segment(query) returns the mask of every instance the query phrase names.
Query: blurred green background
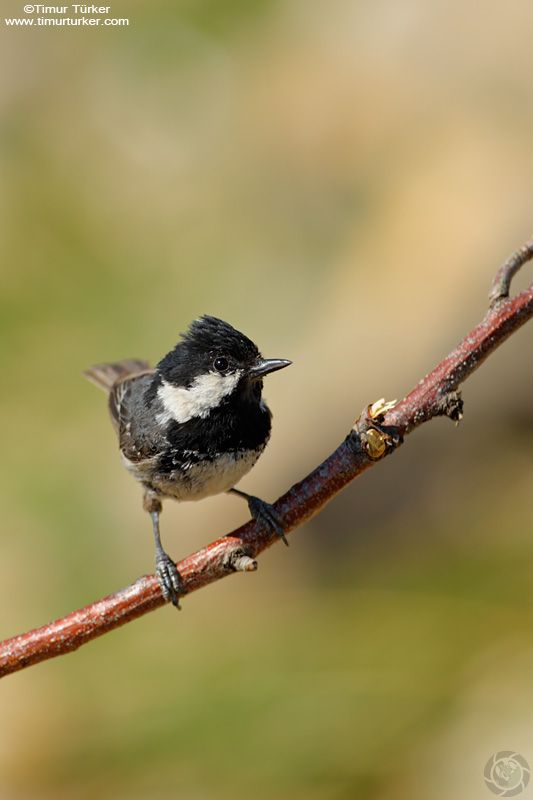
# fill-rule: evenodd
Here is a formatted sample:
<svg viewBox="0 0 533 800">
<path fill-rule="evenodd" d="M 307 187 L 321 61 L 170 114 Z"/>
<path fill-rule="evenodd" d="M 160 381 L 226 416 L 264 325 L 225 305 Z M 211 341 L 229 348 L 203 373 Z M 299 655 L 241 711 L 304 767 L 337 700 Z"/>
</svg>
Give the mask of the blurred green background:
<svg viewBox="0 0 533 800">
<path fill-rule="evenodd" d="M 207 0 L 113 2 L 112 15 L 131 19 L 129 28 L 13 29 L 0 24 L 1 183 L 0 338 L 2 381 L 0 636 L 7 637 L 65 614 L 152 570 L 152 542 L 138 487 L 121 467 L 103 395 L 80 377 L 86 365 L 128 356 L 159 359 L 196 315 L 207 312 L 227 319 L 257 341 L 266 356 L 292 358 L 294 367 L 267 380 L 266 394 L 276 418 L 270 447 L 242 487 L 272 500 L 337 446 L 366 402 L 404 395 L 482 316 L 497 265 L 533 231 L 532 3 L 526 2 L 347 2 Z M 258 574 L 233 577 L 184 600 L 181 614 L 166 607 L 69 655 L 7 678 L 0 686 L 0 796 L 2 800 L 120 798 L 371 800 L 489 798 L 482 767 L 494 751 L 516 749 L 533 764 L 532 369 L 532 325 L 508 341 L 465 386 L 465 417 L 459 428 L 439 419 L 415 433 L 398 453 L 357 481 L 283 547 L 262 555 Z M 245 504 L 224 495 L 195 504 L 167 504 L 161 521 L 167 550 L 179 557 L 247 519 Z M 2 4 L 2 15 L 23 16 L 21 1 Z"/>
</svg>

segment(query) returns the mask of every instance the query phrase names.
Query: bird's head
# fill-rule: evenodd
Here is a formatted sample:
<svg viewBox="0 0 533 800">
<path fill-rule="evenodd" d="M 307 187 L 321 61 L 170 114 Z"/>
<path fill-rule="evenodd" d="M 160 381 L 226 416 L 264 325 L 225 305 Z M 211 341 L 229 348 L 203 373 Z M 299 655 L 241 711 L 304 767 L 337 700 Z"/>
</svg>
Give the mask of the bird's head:
<svg viewBox="0 0 533 800">
<path fill-rule="evenodd" d="M 263 359 L 256 345 L 250 339 L 227 323 L 217 318 L 205 315 L 194 321 L 175 348 L 163 358 L 157 366 L 157 372 L 160 383 L 158 393 L 169 417 L 181 422 L 195 417 L 205 417 L 215 408 L 225 402 L 234 394 L 252 402 L 259 402 L 261 398 L 262 380 L 267 374 L 290 365 L 291 361 L 283 359 Z"/>
</svg>

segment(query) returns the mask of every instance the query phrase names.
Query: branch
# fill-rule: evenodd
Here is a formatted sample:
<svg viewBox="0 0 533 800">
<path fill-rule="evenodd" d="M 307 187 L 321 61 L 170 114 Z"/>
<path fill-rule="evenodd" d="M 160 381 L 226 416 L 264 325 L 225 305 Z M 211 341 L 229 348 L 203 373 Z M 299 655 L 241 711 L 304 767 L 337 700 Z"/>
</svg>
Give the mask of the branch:
<svg viewBox="0 0 533 800">
<path fill-rule="evenodd" d="M 533 285 L 512 299 L 508 296 L 512 279 L 521 266 L 533 258 L 533 238 L 505 262 L 496 275 L 490 294 L 490 307 L 485 317 L 446 358 L 441 361 L 407 396 L 392 408 L 389 404 L 377 403 L 365 410 L 340 446 L 319 466 L 277 500 L 275 509 L 288 533 L 312 517 L 347 484 L 379 460 L 393 452 L 413 429 L 436 416 L 443 415 L 459 421 L 462 411 L 462 401 L 457 389 L 506 338 L 533 316 Z M 73 651 L 91 640 L 165 604 L 157 579 L 152 575 L 139 578 L 134 584 L 42 627 L 0 642 L 0 677 L 47 659 Z M 280 539 L 276 535 L 268 532 L 255 522 L 251 521 L 225 536 L 218 539 L 177 564 L 187 594 L 237 571 L 251 571 L 257 568 L 256 556 Z"/>
</svg>

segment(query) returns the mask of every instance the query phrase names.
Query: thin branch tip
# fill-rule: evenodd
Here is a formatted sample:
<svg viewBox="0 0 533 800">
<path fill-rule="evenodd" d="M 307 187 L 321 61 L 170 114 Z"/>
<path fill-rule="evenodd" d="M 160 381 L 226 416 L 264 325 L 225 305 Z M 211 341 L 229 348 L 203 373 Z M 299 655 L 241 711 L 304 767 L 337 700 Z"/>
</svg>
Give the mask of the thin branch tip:
<svg viewBox="0 0 533 800">
<path fill-rule="evenodd" d="M 533 236 L 511 255 L 500 268 L 497 273 L 492 284 L 489 294 L 489 308 L 493 308 L 509 298 L 511 283 L 513 278 L 523 265 L 533 259 Z"/>
</svg>

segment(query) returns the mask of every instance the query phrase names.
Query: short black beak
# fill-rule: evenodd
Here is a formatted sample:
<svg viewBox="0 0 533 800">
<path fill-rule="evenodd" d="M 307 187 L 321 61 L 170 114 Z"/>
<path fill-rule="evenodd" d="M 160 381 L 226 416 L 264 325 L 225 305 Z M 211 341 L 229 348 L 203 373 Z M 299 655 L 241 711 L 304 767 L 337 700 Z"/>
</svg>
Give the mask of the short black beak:
<svg viewBox="0 0 533 800">
<path fill-rule="evenodd" d="M 249 374 L 252 379 L 258 379 L 270 373 L 284 368 L 292 364 L 291 360 L 279 359 L 258 359 L 255 365 L 250 369 Z"/>
</svg>

